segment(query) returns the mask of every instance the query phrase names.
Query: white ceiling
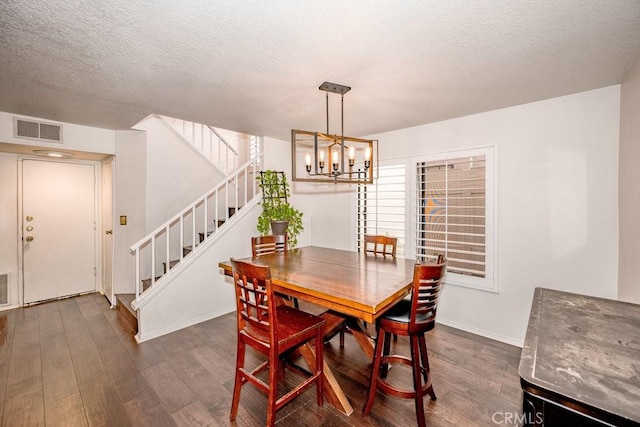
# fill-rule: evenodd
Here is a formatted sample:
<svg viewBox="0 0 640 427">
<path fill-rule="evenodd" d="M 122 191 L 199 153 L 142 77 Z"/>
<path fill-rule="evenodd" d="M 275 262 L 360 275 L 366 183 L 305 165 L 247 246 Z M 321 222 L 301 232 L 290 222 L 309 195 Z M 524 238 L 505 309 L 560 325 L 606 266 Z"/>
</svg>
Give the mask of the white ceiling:
<svg viewBox="0 0 640 427">
<path fill-rule="evenodd" d="M 324 93 L 317 89 L 324 80 L 353 87 L 344 97 L 345 135 L 362 136 L 617 84 L 640 52 L 640 0 L 401 0 L 278 0 L 246 0 L 239 2 L 216 0 L 0 0 L 0 111 L 105 128 L 127 129 L 152 112 L 252 134 L 289 139 L 291 128 L 326 131 Z M 339 95 L 330 95 L 331 133 L 339 133 Z"/>
</svg>

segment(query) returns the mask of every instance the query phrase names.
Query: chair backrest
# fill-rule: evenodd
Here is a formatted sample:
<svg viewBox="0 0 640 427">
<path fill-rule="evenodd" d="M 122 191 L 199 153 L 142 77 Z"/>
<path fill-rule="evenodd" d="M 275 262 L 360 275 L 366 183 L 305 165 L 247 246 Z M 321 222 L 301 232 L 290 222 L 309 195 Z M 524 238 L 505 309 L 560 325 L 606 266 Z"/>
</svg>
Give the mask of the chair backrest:
<svg viewBox="0 0 640 427">
<path fill-rule="evenodd" d="M 415 328 L 424 327 L 424 323 L 430 323 L 435 322 L 437 308 L 437 304 L 441 288 L 442 281 L 446 273 L 446 266 L 447 262 L 445 256 L 441 255 L 438 258 L 438 263 L 420 264 L 415 264 L 412 294 L 412 300 L 410 324 L 409 328 L 411 332 Z"/>
<path fill-rule="evenodd" d="M 271 288 L 271 275 L 269 267 L 231 258 L 231 262 L 233 274 L 237 308 L 237 324 L 239 333 L 246 333 L 265 342 L 277 342 L 276 332 L 277 328 L 271 328 L 271 324 L 276 324 L 276 310 L 271 310 L 275 305 Z"/>
<path fill-rule="evenodd" d="M 280 252 L 284 252 L 288 250 L 288 239 L 286 234 L 281 235 L 274 235 L 256 236 L 252 237 L 252 255 L 253 257 Z"/>
<path fill-rule="evenodd" d="M 395 259 L 396 255 L 397 238 L 388 236 L 380 235 L 364 235 L 365 243 L 365 253 L 368 254 L 387 256 L 388 255 Z"/>
</svg>

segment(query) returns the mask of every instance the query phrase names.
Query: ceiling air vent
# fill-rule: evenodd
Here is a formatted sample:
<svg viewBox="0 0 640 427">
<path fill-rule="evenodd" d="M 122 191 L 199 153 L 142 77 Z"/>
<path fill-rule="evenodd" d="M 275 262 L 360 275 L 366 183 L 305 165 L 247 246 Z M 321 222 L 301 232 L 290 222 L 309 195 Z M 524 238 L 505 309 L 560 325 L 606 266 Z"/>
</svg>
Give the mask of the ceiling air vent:
<svg viewBox="0 0 640 427">
<path fill-rule="evenodd" d="M 62 142 L 62 126 L 57 124 L 46 123 L 24 120 L 25 119 L 14 118 L 14 137 L 19 138 L 42 140 L 52 142 Z"/>
</svg>

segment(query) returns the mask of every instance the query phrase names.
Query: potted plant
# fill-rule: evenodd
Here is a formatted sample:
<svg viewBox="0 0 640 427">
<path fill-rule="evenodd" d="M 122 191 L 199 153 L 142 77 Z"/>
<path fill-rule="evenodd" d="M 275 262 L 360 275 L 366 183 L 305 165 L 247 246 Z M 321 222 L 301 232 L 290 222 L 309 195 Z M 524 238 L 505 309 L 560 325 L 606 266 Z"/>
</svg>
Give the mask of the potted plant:
<svg viewBox="0 0 640 427">
<path fill-rule="evenodd" d="M 288 199 L 290 196 L 290 188 L 285 173 L 271 170 L 261 171 L 257 179 L 263 195 L 261 204 L 263 209 L 258 219 L 257 230 L 263 235 L 269 234 L 270 230 L 274 234 L 282 234 L 286 232 L 288 236 L 288 246 L 295 247 L 297 243 L 297 237 L 303 229 L 302 220 L 303 213 L 289 204 Z M 286 225 L 281 223 L 286 221 Z"/>
</svg>

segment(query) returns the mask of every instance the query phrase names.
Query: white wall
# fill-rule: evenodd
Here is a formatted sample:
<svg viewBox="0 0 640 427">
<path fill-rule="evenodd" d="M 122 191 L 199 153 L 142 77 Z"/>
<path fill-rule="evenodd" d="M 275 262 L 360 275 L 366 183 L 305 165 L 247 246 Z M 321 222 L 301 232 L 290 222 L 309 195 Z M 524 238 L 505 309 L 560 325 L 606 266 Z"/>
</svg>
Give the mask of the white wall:
<svg viewBox="0 0 640 427">
<path fill-rule="evenodd" d="M 611 298 L 617 298 L 618 228 L 617 188 L 620 85 L 611 87 L 372 136 L 380 141 L 380 160 L 409 161 L 411 156 L 490 145 L 497 146 L 498 218 L 498 263 L 499 293 L 493 293 L 448 285 L 443 292 L 438 317 L 441 322 L 515 344 L 523 342 L 535 287 L 545 287 Z M 354 194 L 349 185 L 335 185 L 333 190 L 324 186 L 312 197 L 312 245 L 355 248 Z"/>
<path fill-rule="evenodd" d="M 114 203 L 114 222 L 113 226 L 114 234 L 114 293 L 135 293 L 135 259 L 128 249 L 146 234 L 146 171 L 147 137 L 145 132 L 135 130 L 127 131 L 116 131 L 116 145 Z M 127 225 L 120 225 L 119 218 L 122 214 L 127 217 Z"/>
<path fill-rule="evenodd" d="M 621 87 L 620 151 L 619 195 L 620 227 L 619 299 L 640 304 L 640 166 L 640 102 L 640 56 L 627 73 Z"/>
</svg>

